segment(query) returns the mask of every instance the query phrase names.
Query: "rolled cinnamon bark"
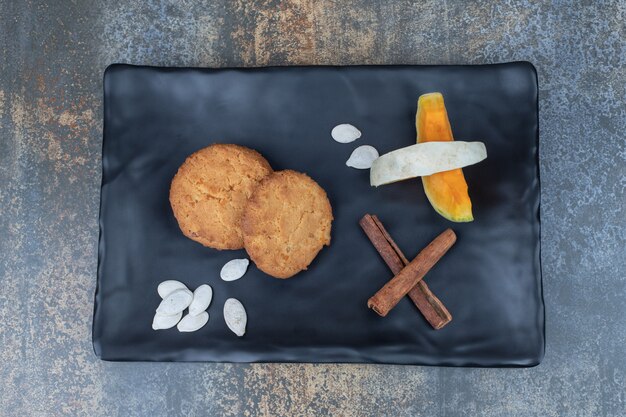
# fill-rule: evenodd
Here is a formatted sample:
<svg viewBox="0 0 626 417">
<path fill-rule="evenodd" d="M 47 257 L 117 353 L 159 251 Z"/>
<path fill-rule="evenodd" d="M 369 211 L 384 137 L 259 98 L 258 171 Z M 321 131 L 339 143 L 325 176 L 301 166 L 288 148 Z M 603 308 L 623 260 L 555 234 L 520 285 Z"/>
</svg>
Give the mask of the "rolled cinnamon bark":
<svg viewBox="0 0 626 417">
<path fill-rule="evenodd" d="M 398 274 L 409 262 L 376 215 L 365 214 L 359 223 L 362 228 L 375 248 L 394 275 Z M 422 280 L 409 291 L 408 295 L 421 313 L 433 328 L 437 330 L 442 328 L 452 320 L 452 316 L 445 306 L 432 292 L 424 280 Z"/>
<path fill-rule="evenodd" d="M 456 241 L 456 235 L 451 229 L 447 229 L 436 238 L 425 248 L 406 266 L 393 278 L 372 297 L 368 301 L 368 307 L 372 309 L 381 316 L 386 316 L 391 309 L 397 305 L 401 298 L 408 294 L 411 289 L 416 285 Z"/>
</svg>

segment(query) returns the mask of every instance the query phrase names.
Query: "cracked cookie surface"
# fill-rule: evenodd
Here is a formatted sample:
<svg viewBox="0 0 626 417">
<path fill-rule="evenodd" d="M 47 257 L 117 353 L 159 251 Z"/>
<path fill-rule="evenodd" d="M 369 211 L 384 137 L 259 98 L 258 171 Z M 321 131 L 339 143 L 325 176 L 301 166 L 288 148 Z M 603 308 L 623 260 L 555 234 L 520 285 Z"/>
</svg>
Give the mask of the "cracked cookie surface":
<svg viewBox="0 0 626 417">
<path fill-rule="evenodd" d="M 289 170 L 285 170 L 273 173 L 262 180 L 249 199 L 242 218 L 242 226 L 245 249 L 258 268 L 275 278 L 289 278 L 308 267 L 323 247 L 329 245 L 331 237 L 332 209 L 325 191 L 313 180 L 305 174 Z"/>
<path fill-rule="evenodd" d="M 179 168 L 171 183 L 169 199 L 179 226 L 185 236 L 206 246 L 217 249 L 243 249 L 243 237 L 240 225 L 244 208 L 257 185 L 263 178 L 272 173 L 272 168 L 262 155 L 252 149 L 232 144 L 213 144 L 190 155 Z"/>
</svg>

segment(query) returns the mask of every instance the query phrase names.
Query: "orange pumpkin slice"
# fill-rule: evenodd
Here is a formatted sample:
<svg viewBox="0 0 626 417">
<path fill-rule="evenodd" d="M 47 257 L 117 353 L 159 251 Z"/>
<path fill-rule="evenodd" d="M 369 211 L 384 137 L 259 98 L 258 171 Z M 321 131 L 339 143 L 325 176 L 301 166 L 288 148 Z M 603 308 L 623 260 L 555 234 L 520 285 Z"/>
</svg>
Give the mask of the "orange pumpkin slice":
<svg viewBox="0 0 626 417">
<path fill-rule="evenodd" d="M 472 205 L 468 192 L 468 187 L 461 168 L 453 170 L 422 177 L 423 186 L 427 197 L 434 209 L 445 218 L 454 222 L 473 222 Z M 441 93 L 429 93 L 419 97 L 416 117 L 417 143 L 436 141 L 453 141 L 452 131 L 445 106 L 443 97 Z"/>
</svg>

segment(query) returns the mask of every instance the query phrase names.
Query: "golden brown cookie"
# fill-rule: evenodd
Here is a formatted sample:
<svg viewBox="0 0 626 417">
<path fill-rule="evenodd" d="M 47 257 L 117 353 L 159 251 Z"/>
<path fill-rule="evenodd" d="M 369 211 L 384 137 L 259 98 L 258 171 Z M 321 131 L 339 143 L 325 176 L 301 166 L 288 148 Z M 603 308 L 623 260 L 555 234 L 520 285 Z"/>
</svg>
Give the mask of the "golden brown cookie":
<svg viewBox="0 0 626 417">
<path fill-rule="evenodd" d="M 242 226 L 245 249 L 258 268 L 275 278 L 289 278 L 308 267 L 324 245 L 329 245 L 331 237 L 332 208 L 325 192 L 317 183 L 305 174 L 289 170 L 274 172 L 262 180 L 249 199 L 242 218 Z"/>
<path fill-rule="evenodd" d="M 242 146 L 230 144 L 213 144 L 190 155 L 180 167 L 171 184 L 170 193 L 170 203 L 181 230 L 185 236 L 206 246 L 218 249 L 243 249 L 243 239 L 240 224 L 243 211 L 248 199 L 261 179 L 272 173 L 272 169 L 264 157 L 254 150 Z"/>
</svg>

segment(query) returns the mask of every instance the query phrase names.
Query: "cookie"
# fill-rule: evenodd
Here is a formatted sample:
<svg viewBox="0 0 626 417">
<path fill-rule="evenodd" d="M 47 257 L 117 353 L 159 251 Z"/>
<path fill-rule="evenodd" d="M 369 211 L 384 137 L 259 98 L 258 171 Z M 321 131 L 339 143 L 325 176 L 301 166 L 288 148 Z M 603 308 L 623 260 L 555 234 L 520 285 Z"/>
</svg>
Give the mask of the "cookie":
<svg viewBox="0 0 626 417">
<path fill-rule="evenodd" d="M 245 249 L 260 270 L 276 278 L 289 278 L 301 271 L 306 269 L 324 246 L 329 246 L 331 237 L 332 208 L 325 192 L 317 183 L 305 174 L 289 170 L 285 170 L 272 173 L 261 181 L 248 201 L 243 213 L 242 226 Z"/>
<path fill-rule="evenodd" d="M 264 157 L 254 150 L 242 146 L 230 144 L 213 144 L 190 155 L 178 170 L 172 181 L 170 189 L 170 203 L 181 230 L 185 236 L 206 246 L 217 249 L 243 249 L 243 239 L 240 224 L 244 208 L 255 187 L 263 178 L 272 173 L 272 169 Z"/>
</svg>

